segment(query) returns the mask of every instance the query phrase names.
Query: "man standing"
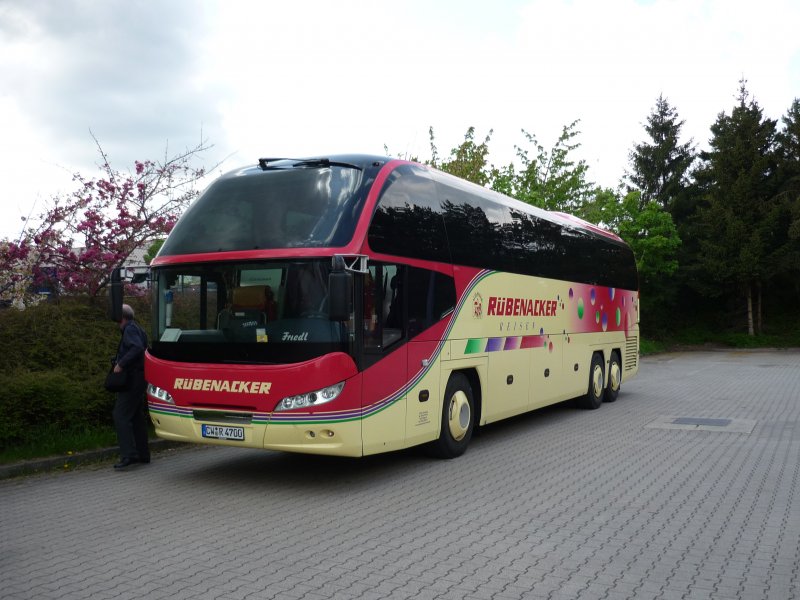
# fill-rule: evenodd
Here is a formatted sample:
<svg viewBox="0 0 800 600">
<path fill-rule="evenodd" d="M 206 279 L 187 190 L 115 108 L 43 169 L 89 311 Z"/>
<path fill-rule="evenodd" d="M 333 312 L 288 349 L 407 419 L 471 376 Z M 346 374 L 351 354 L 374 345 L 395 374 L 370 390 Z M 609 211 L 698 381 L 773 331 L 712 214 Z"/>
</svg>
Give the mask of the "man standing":
<svg viewBox="0 0 800 600">
<path fill-rule="evenodd" d="M 123 371 L 127 372 L 127 389 L 117 393 L 113 413 L 113 418 L 119 442 L 121 461 L 113 466 L 117 470 L 123 470 L 133 464 L 150 462 L 147 427 L 144 415 L 144 398 L 146 383 L 144 377 L 144 354 L 147 347 L 147 335 L 134 319 L 134 312 L 130 305 L 122 304 L 122 317 L 119 324 L 122 335 L 116 358 L 114 371 L 118 373 Z"/>
</svg>

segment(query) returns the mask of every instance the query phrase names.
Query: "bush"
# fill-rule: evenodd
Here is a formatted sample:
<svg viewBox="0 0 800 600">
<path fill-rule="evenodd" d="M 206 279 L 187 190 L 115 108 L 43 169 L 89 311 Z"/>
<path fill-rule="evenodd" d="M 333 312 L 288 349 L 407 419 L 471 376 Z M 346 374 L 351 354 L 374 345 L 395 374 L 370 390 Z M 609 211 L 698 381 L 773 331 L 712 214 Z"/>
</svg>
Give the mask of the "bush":
<svg viewBox="0 0 800 600">
<path fill-rule="evenodd" d="M 54 425 L 67 430 L 109 423 L 113 397 L 100 386 L 90 385 L 61 370 L 47 371 L 16 371 L 0 375 L 0 449 L 4 449 L 10 445 L 31 441 L 29 433 L 46 426 Z"/>
<path fill-rule="evenodd" d="M 52 425 L 68 430 L 110 425 L 114 397 L 102 386 L 112 357 L 116 352 L 120 337 L 119 328 L 107 319 L 105 301 L 90 301 L 86 299 L 66 299 L 57 304 L 47 303 L 21 310 L 9 309 L 0 311 L 0 436 L 0 450 L 19 444 L 34 442 L 35 432 Z M 148 331 L 149 312 L 143 300 L 131 299 L 141 325 Z"/>
</svg>

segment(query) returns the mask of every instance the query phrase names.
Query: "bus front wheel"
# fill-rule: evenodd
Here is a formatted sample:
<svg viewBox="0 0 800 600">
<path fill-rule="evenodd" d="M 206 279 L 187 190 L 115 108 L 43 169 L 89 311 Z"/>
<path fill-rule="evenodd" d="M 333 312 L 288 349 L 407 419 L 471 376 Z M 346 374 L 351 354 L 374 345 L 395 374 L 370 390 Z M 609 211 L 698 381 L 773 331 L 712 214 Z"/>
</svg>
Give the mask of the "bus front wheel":
<svg viewBox="0 0 800 600">
<path fill-rule="evenodd" d="M 591 410 L 599 408 L 602 404 L 605 391 L 605 380 L 603 359 L 601 354 L 595 353 L 592 358 L 589 375 L 588 389 L 586 395 L 580 398 L 578 404 L 580 408 Z"/>
<path fill-rule="evenodd" d="M 453 373 L 448 381 L 443 402 L 440 434 L 439 438 L 432 443 L 429 449 L 432 455 L 442 458 L 450 459 L 461 455 L 465 452 L 473 433 L 475 418 L 474 401 L 472 389 L 466 376 L 461 373 Z"/>
</svg>

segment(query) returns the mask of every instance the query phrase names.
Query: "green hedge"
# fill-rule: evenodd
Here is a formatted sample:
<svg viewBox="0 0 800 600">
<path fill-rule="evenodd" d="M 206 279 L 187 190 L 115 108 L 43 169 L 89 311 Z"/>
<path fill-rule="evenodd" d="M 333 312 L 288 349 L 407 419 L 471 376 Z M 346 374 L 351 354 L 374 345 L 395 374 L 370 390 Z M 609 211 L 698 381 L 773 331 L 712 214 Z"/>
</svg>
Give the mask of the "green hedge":
<svg viewBox="0 0 800 600">
<path fill-rule="evenodd" d="M 104 378 L 119 341 L 120 333 L 116 325 L 107 319 L 105 301 L 91 301 L 87 299 L 68 299 L 57 303 L 46 303 L 23 310 L 7 309 L 0 311 L 0 450 L 34 441 L 32 437 L 44 427 L 58 426 L 65 431 L 110 424 L 114 397 L 103 388 Z M 138 318 L 147 332 L 149 317 L 146 304 L 134 300 Z"/>
</svg>

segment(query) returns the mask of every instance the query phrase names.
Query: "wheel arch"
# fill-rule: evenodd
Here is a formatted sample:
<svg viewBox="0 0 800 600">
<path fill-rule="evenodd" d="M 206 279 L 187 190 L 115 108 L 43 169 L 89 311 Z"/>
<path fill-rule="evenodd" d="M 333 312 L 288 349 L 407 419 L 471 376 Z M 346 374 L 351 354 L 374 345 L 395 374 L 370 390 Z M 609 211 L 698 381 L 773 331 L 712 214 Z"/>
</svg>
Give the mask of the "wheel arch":
<svg viewBox="0 0 800 600">
<path fill-rule="evenodd" d="M 465 368 L 455 369 L 448 373 L 447 380 L 443 381 L 443 389 L 445 389 L 447 384 L 452 376 L 457 373 L 464 375 L 467 379 L 472 391 L 475 411 L 475 425 L 480 426 L 482 415 L 482 388 L 481 379 L 476 367 L 463 367 Z"/>
</svg>

